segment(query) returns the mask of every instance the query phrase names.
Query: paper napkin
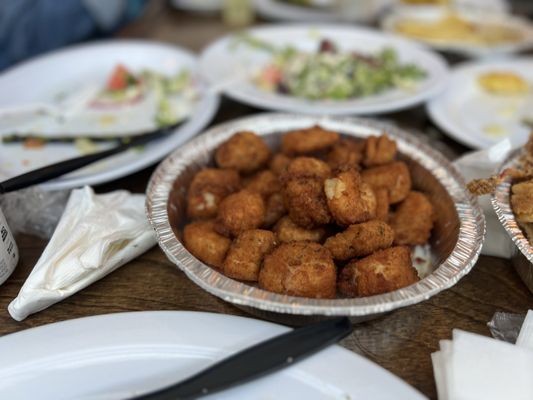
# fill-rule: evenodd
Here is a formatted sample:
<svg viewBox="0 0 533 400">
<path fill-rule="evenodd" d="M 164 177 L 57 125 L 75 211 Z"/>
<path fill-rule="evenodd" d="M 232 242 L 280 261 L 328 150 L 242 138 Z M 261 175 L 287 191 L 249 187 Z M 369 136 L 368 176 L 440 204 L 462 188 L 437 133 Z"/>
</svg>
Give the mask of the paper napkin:
<svg viewBox="0 0 533 400">
<path fill-rule="evenodd" d="M 8 311 L 14 319 L 20 321 L 30 315 L 66 298 L 108 274 L 146 251 L 156 243 L 155 236 L 144 214 L 144 195 L 130 193 L 126 191 L 117 191 L 100 195 L 95 194 L 89 186 L 72 191 L 64 212 L 46 248 L 15 299 L 9 304 Z"/>
</svg>

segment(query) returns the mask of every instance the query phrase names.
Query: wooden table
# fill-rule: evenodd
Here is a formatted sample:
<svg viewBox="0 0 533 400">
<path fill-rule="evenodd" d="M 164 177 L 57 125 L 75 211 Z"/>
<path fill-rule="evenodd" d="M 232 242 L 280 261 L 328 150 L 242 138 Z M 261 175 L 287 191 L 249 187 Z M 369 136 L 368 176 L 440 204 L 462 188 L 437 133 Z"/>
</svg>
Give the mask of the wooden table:
<svg viewBox="0 0 533 400">
<path fill-rule="evenodd" d="M 374 361 L 406 381 L 431 398 L 436 398 L 430 354 L 438 349 L 438 340 L 450 338 L 454 327 L 489 336 L 486 324 L 496 311 L 523 313 L 533 306 L 533 296 L 526 288 L 507 260 L 492 257 L 482 256 L 470 274 L 452 288 L 420 304 L 401 309 L 375 320 L 358 325 L 353 334 L 343 341 L 342 345 Z M 168 260 L 157 247 L 77 294 L 21 322 L 12 321 L 6 310 L 8 304 L 16 295 L 47 242 L 28 236 L 18 236 L 21 259 L 15 272 L 0 289 L 0 335 L 6 334 L 49 323 L 85 316 L 117 312 L 149 310 L 185 310 L 204 311 L 245 316 L 244 312 L 208 294 L 194 284 Z M 144 38 L 173 43 L 198 51 L 208 42 L 228 31 L 217 18 L 188 15 L 169 9 L 163 2 L 153 2 L 143 18 L 119 32 L 119 37 Z M 432 140 L 443 142 L 456 153 L 463 152 L 464 148 L 441 136 L 437 130 L 429 124 L 421 108 L 386 116 L 408 127 L 426 131 Z M 97 187 L 97 191 L 104 192 L 121 188 L 143 193 L 152 170 L 152 166 L 134 175 Z M 224 99 L 214 123 L 259 111 Z"/>
</svg>

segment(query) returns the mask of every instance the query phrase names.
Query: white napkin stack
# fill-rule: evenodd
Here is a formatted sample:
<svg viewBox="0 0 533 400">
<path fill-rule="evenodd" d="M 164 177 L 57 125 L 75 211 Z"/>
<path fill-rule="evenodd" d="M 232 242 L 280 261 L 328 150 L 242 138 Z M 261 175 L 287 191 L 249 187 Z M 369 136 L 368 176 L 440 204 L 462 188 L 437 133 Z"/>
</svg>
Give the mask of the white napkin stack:
<svg viewBox="0 0 533 400">
<path fill-rule="evenodd" d="M 467 181 L 480 178 L 487 178 L 496 172 L 502 163 L 513 149 L 514 145 L 508 138 L 484 150 L 469 153 L 455 161 L 454 164 L 463 175 Z M 493 209 L 491 202 L 491 195 L 479 196 L 479 202 L 484 212 L 486 220 L 486 236 L 481 253 L 487 255 L 507 258 L 511 257 L 513 243 L 505 230 L 499 221 Z"/>
<path fill-rule="evenodd" d="M 519 339 L 515 345 L 506 342 L 459 330 L 453 330 L 453 340 L 444 340 L 440 342 L 440 351 L 433 353 L 432 358 L 434 372 L 439 400 L 499 400 L 503 399 L 524 400 L 533 400 L 533 311 L 530 309 L 521 329 Z"/>
<path fill-rule="evenodd" d="M 10 303 L 8 310 L 12 317 L 19 321 L 64 299 L 103 277 L 146 251 L 156 243 L 155 236 L 144 214 L 144 195 L 130 193 L 126 191 L 117 191 L 97 196 L 89 186 L 72 192 L 63 214 L 53 235 L 43 253 L 15 299 Z"/>
</svg>

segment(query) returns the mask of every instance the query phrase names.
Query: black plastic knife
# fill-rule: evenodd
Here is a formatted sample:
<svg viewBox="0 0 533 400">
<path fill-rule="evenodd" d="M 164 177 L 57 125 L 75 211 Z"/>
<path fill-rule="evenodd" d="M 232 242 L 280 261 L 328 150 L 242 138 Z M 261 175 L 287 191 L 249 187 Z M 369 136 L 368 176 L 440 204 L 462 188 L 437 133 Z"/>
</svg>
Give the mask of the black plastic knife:
<svg viewBox="0 0 533 400">
<path fill-rule="evenodd" d="M 344 317 L 329 320 L 299 328 L 265 341 L 239 352 L 176 384 L 129 400 L 178 400 L 193 399 L 237 385 L 265 375 L 295 363 L 336 342 L 348 335 L 353 329 L 352 325 L 348 318 Z"/>
</svg>

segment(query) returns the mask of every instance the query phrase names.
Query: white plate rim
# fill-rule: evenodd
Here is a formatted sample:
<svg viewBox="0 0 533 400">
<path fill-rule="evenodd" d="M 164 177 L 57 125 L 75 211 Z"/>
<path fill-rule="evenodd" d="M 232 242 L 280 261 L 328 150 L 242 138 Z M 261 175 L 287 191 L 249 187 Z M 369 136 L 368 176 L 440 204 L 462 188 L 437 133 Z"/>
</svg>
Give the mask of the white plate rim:
<svg viewBox="0 0 533 400">
<path fill-rule="evenodd" d="M 86 185 L 93 185 L 105 183 L 137 172 L 161 160 L 173 150 L 194 136 L 209 124 L 218 110 L 220 100 L 218 95 L 208 90 L 205 90 L 192 115 L 164 139 L 168 141 L 168 146 L 159 150 L 143 151 L 141 156 L 136 158 L 134 162 L 119 165 L 107 170 L 97 172 L 82 176 L 61 177 L 39 185 L 44 190 L 55 190 L 70 189 Z M 112 39 L 103 41 L 95 41 L 69 46 L 43 54 L 17 64 L 7 69 L 0 74 L 0 86 L 3 79 L 9 79 L 10 73 L 16 73 L 19 69 L 27 67 L 36 62 L 41 62 L 51 57 L 61 56 L 70 53 L 101 48 L 125 45 L 129 46 L 158 47 L 172 51 L 184 58 L 188 58 L 198 64 L 198 57 L 190 51 L 181 47 L 165 43 L 139 39 Z"/>
<path fill-rule="evenodd" d="M 294 103 L 285 101 L 282 96 L 275 96 L 270 99 L 251 94 L 244 93 L 236 86 L 229 85 L 223 88 L 223 93 L 234 100 L 266 110 L 291 112 L 315 115 L 366 115 L 387 113 L 402 110 L 424 102 L 436 96 L 445 88 L 449 73 L 448 64 L 442 56 L 434 52 L 428 47 L 400 36 L 361 26 L 336 25 L 328 23 L 296 23 L 273 24 L 264 24 L 253 27 L 244 31 L 251 33 L 282 29 L 298 29 L 303 31 L 324 30 L 342 30 L 369 35 L 373 35 L 377 38 L 386 39 L 391 45 L 402 46 L 423 55 L 437 66 L 435 75 L 439 77 L 430 88 L 423 92 L 419 92 L 403 98 L 389 101 L 381 104 L 377 101 L 372 104 L 358 106 L 358 110 L 351 104 L 342 104 L 343 102 L 329 106 L 315 105 L 304 100 L 293 97 Z M 207 59 L 210 53 L 219 46 L 231 39 L 234 34 L 230 33 L 210 43 L 201 51 L 199 64 L 201 75 L 212 84 L 216 84 L 208 71 L 210 70 Z"/>
</svg>

